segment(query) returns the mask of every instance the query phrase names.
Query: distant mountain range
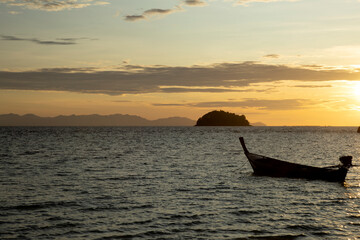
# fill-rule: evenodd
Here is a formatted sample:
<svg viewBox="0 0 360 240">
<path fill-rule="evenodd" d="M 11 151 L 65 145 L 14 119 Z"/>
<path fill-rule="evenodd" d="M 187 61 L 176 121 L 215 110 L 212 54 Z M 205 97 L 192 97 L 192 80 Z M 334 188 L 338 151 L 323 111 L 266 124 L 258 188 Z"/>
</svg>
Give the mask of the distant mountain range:
<svg viewBox="0 0 360 240">
<path fill-rule="evenodd" d="M 95 114 L 91 115 L 75 115 L 51 117 L 40 117 L 36 115 L 32 114 L 27 114 L 22 116 L 15 114 L 4 114 L 0 116 L 0 126 L 195 126 L 195 121 L 187 118 L 181 117 L 177 117 L 163 118 L 155 120 L 150 120 L 134 115 L 112 114 L 114 115 L 99 115 Z"/>
</svg>

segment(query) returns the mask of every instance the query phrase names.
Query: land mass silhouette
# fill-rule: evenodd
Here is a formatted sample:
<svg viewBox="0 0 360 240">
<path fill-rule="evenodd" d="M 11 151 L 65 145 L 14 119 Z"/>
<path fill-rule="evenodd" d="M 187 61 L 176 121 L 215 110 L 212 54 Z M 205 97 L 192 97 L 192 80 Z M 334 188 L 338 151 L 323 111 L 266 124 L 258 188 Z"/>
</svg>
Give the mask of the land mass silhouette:
<svg viewBox="0 0 360 240">
<path fill-rule="evenodd" d="M 188 118 L 180 117 L 176 117 L 162 118 L 155 120 L 150 120 L 134 115 L 112 114 L 114 115 L 100 115 L 96 114 L 90 115 L 73 115 L 65 116 L 61 115 L 56 117 L 42 117 L 32 114 L 21 115 L 15 114 L 4 114 L 0 116 L 0 126 L 194 126 L 195 121 Z"/>
<path fill-rule="evenodd" d="M 244 115 L 237 115 L 233 113 L 222 111 L 223 110 L 217 111 L 215 110 L 204 115 L 197 120 L 196 126 L 250 126 L 249 122 Z"/>
<path fill-rule="evenodd" d="M 253 122 L 255 123 L 250 123 L 252 127 L 253 126 L 267 126 L 265 123 L 261 122 Z"/>
</svg>

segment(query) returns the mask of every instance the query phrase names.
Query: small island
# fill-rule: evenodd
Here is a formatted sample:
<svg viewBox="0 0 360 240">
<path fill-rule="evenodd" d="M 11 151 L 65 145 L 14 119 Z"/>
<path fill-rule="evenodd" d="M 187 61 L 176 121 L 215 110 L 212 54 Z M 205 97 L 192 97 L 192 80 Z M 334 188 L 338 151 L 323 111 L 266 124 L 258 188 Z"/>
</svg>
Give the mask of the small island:
<svg viewBox="0 0 360 240">
<path fill-rule="evenodd" d="M 221 110 L 219 111 L 214 111 L 207 113 L 198 119 L 196 125 L 194 126 L 250 126 L 249 122 L 244 115 L 237 115 L 233 113 L 227 112 Z"/>
</svg>

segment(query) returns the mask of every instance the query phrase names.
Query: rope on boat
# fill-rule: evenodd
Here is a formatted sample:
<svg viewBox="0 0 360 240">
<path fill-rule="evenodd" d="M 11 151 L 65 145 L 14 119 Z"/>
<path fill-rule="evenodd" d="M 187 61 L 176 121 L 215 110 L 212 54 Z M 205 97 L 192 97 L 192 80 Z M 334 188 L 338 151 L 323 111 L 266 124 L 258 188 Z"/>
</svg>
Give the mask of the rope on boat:
<svg viewBox="0 0 360 240">
<path fill-rule="evenodd" d="M 244 161 L 244 162 L 240 168 L 239 169 L 239 170 L 243 170 L 246 164 L 248 164 L 248 161 Z"/>
</svg>

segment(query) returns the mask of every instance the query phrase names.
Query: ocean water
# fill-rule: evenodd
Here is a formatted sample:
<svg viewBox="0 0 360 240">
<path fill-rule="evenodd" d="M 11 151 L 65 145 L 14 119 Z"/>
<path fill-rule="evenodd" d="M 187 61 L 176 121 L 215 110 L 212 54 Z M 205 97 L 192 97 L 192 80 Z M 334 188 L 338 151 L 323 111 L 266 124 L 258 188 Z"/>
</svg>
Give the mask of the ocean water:
<svg viewBox="0 0 360 240">
<path fill-rule="evenodd" d="M 336 165 L 340 155 L 352 155 L 354 164 L 360 164 L 360 134 L 356 133 L 356 128 L 326 127 L 96 127 L 44 127 L 40 128 L 2 127 L 0 131 L 0 239 L 360 239 L 360 167 L 350 169 L 345 184 L 297 179 L 287 179 L 255 176 L 241 149 L 238 138 L 243 135 L 250 151 L 256 153 L 294 162 L 318 166 Z"/>
</svg>

